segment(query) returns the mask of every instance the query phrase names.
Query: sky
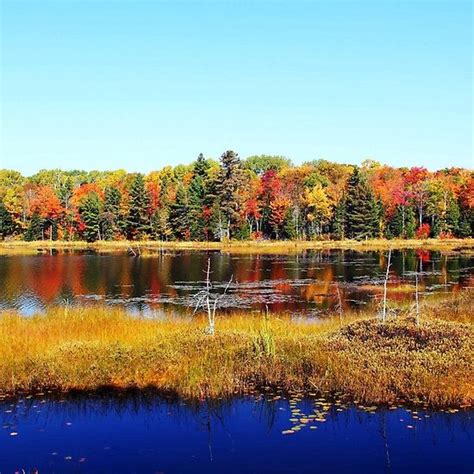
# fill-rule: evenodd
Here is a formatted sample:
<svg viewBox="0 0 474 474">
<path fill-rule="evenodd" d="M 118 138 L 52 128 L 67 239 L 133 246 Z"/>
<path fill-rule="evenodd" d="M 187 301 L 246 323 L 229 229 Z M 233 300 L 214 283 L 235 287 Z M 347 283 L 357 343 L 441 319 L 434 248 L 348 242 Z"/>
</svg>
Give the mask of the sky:
<svg viewBox="0 0 474 474">
<path fill-rule="evenodd" d="M 0 0 L 1 15 L 0 168 L 11 168 L 30 175 L 43 168 L 84 169 L 119 169 L 146 172 L 170 165 L 192 162 L 201 151 L 207 157 L 218 158 L 225 150 L 234 149 L 242 158 L 256 154 L 275 154 L 289 156 L 296 164 L 319 158 L 348 163 L 359 163 L 367 157 L 393 166 L 423 166 L 433 169 L 456 166 L 473 168 L 472 2 L 459 0 L 383 1 L 265 1 Z"/>
</svg>

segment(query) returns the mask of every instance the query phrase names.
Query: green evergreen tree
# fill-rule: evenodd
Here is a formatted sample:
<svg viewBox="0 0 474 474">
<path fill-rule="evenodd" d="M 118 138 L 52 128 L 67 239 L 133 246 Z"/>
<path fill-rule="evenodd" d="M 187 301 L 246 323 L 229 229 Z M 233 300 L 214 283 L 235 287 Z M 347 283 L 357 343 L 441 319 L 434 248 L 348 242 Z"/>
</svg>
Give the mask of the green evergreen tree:
<svg viewBox="0 0 474 474">
<path fill-rule="evenodd" d="M 411 239 L 415 237 L 415 234 L 417 226 L 417 222 L 414 208 L 411 206 L 406 206 L 405 213 L 405 232 L 404 237 L 408 239 Z"/>
<path fill-rule="evenodd" d="M 132 182 L 130 189 L 130 208 L 127 220 L 127 237 L 130 239 L 140 239 L 150 233 L 151 229 L 151 225 L 149 212 L 150 204 L 150 197 L 145 187 L 144 179 L 142 174 L 137 173 Z"/>
<path fill-rule="evenodd" d="M 244 182 L 244 172 L 242 167 L 242 163 L 238 155 L 232 151 L 227 151 L 221 157 L 221 171 L 217 187 L 218 198 L 220 206 L 219 227 L 220 241 L 225 238 L 230 239 L 233 235 L 233 229 L 238 228 L 241 220 L 240 210 L 240 192 Z"/>
<path fill-rule="evenodd" d="M 459 230 L 459 226 L 461 215 L 459 206 L 456 200 L 450 198 L 444 224 L 445 231 L 452 234 L 457 235 Z"/>
<path fill-rule="evenodd" d="M 367 182 L 366 178 L 360 174 L 359 169 L 355 168 L 348 181 L 346 204 L 346 233 L 349 238 L 358 239 L 372 238 L 378 236 L 380 232 L 379 208 L 372 191 Z"/>
<path fill-rule="evenodd" d="M 25 234 L 25 241 L 32 241 L 41 240 L 43 237 L 43 224 L 44 224 L 43 220 L 37 212 L 34 212 L 31 217 L 28 227 Z"/>
<path fill-rule="evenodd" d="M 462 238 L 468 238 L 474 236 L 474 213 L 471 209 L 467 208 L 461 211 L 461 213 L 458 230 L 458 236 Z"/>
<path fill-rule="evenodd" d="M 15 230 L 15 225 L 13 219 L 11 215 L 5 206 L 2 200 L 0 200 L 0 238 L 4 238 L 13 234 Z"/>
<path fill-rule="evenodd" d="M 120 232 L 124 230 L 124 219 L 120 212 L 120 208 L 121 194 L 120 190 L 115 187 L 106 187 L 105 193 L 103 211 L 101 217 L 101 222 L 102 236 L 104 240 L 113 240 Z"/>
<path fill-rule="evenodd" d="M 175 202 L 170 207 L 170 214 L 169 219 L 173 230 L 174 236 L 178 239 L 183 240 L 181 239 L 189 240 L 190 233 L 189 214 L 189 208 L 187 195 L 183 185 L 179 185 L 177 190 Z"/>
<path fill-rule="evenodd" d="M 335 237 L 340 240 L 344 240 L 345 236 L 346 220 L 346 206 L 345 197 L 343 197 L 336 206 L 334 210 L 334 218 L 332 222 L 332 232 Z"/>
<path fill-rule="evenodd" d="M 93 192 L 86 197 L 82 203 L 79 210 L 82 220 L 85 226 L 83 232 L 84 237 L 89 243 L 101 239 L 100 228 L 100 224 L 101 204 L 97 193 Z"/>
<path fill-rule="evenodd" d="M 286 214 L 284 220 L 283 227 L 282 238 L 287 239 L 293 240 L 297 238 L 298 232 L 296 225 L 297 222 L 294 215 L 296 211 L 293 209 L 289 209 Z"/>
<path fill-rule="evenodd" d="M 193 176 L 189 186 L 189 212 L 190 236 L 192 240 L 204 240 L 206 237 L 206 222 L 203 215 L 203 209 L 206 198 L 206 187 L 207 173 L 209 166 L 202 153 L 198 157 L 194 165 Z"/>
</svg>

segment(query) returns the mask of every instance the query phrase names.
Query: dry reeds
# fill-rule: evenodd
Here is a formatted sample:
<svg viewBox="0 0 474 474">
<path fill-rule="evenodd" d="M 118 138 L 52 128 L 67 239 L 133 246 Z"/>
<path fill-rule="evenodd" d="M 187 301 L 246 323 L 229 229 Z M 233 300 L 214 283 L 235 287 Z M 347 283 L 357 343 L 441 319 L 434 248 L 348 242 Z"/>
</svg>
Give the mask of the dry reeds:
<svg viewBox="0 0 474 474">
<path fill-rule="evenodd" d="M 374 314 L 345 314 L 343 321 L 338 317 L 312 322 L 276 316 L 250 315 L 241 312 L 217 320 L 215 336 L 205 334 L 207 321 L 205 317 L 149 319 L 131 317 L 122 310 L 108 307 L 49 309 L 45 315 L 26 318 L 14 313 L 5 313 L 0 316 L 0 394 L 6 395 L 49 390 L 94 390 L 105 386 L 118 388 L 153 387 L 188 397 L 220 397 L 268 386 L 280 387 L 286 390 L 339 391 L 349 398 L 368 403 L 392 403 L 401 401 L 439 406 L 468 406 L 473 404 L 473 370 L 474 342 L 472 325 L 462 315 L 461 306 L 467 314 L 472 303 L 468 295 L 453 296 L 441 306 L 438 300 L 431 309 L 429 300 L 423 303 L 419 327 L 411 318 L 389 319 L 385 325 L 377 321 Z M 458 319 L 465 323 L 440 321 L 442 306 L 446 311 L 458 307 Z"/>
</svg>

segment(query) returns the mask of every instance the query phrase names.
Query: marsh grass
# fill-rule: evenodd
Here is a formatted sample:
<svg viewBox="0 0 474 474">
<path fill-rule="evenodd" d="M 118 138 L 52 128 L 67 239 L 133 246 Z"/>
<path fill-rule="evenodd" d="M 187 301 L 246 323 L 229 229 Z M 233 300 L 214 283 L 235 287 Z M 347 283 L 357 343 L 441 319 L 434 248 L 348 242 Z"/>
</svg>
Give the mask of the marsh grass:
<svg viewBox="0 0 474 474">
<path fill-rule="evenodd" d="M 290 391 L 340 392 L 348 399 L 366 403 L 423 403 L 432 406 L 471 406 L 473 402 L 473 338 L 472 321 L 466 317 L 472 303 L 472 294 L 467 293 L 444 299 L 445 311 L 457 307 L 457 322 L 443 321 L 440 301 L 424 303 L 421 324 L 417 326 L 408 311 L 382 325 L 373 314 L 352 313 L 317 321 L 297 320 L 282 316 L 254 315 L 239 312 L 217 319 L 215 336 L 205 335 L 207 319 L 203 317 L 146 319 L 129 316 L 122 310 L 108 307 L 74 308 L 51 308 L 43 315 L 26 318 L 14 313 L 5 313 L 0 316 L 0 392 L 3 396 L 47 391 L 95 390 L 105 386 L 120 389 L 150 387 L 190 398 L 221 397 L 245 393 L 268 386 Z"/>
<path fill-rule="evenodd" d="M 474 239 L 433 239 L 419 240 L 413 239 L 409 240 L 399 239 L 390 240 L 382 239 L 374 239 L 363 241 L 350 240 L 336 241 L 329 240 L 313 241 L 240 241 L 218 242 L 190 242 L 182 241 L 176 242 L 148 241 L 137 242 L 123 241 L 99 241 L 92 243 L 81 241 L 39 241 L 29 242 L 12 240 L 0 242 L 0 254 L 33 254 L 39 251 L 46 252 L 55 249 L 84 250 L 88 249 L 100 252 L 128 251 L 126 249 L 132 248 L 143 256 L 152 255 L 164 250 L 219 250 L 231 253 L 280 253 L 287 254 L 296 253 L 307 249 L 326 250 L 333 249 L 374 250 L 399 249 L 420 248 L 424 250 L 447 251 L 462 251 L 470 253 L 474 250 Z"/>
</svg>

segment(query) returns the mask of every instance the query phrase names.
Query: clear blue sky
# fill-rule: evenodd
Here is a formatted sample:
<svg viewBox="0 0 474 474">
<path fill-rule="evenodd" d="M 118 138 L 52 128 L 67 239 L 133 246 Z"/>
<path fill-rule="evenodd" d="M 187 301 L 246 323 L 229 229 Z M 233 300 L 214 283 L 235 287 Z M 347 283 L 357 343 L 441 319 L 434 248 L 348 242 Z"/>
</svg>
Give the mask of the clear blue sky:
<svg viewBox="0 0 474 474">
<path fill-rule="evenodd" d="M 1 102 L 2 108 L 0 166 L 31 174 L 41 168 L 124 169 L 146 172 L 168 164 L 189 163 L 201 152 L 216 159 L 226 149 L 235 149 L 243 158 L 251 154 L 284 154 L 298 163 L 316 158 L 355 163 L 370 158 L 396 166 L 424 165 L 432 169 L 448 166 L 473 167 L 472 146 L 472 1 L 359 1 L 216 2 L 61 0 L 2 0 Z"/>
</svg>

